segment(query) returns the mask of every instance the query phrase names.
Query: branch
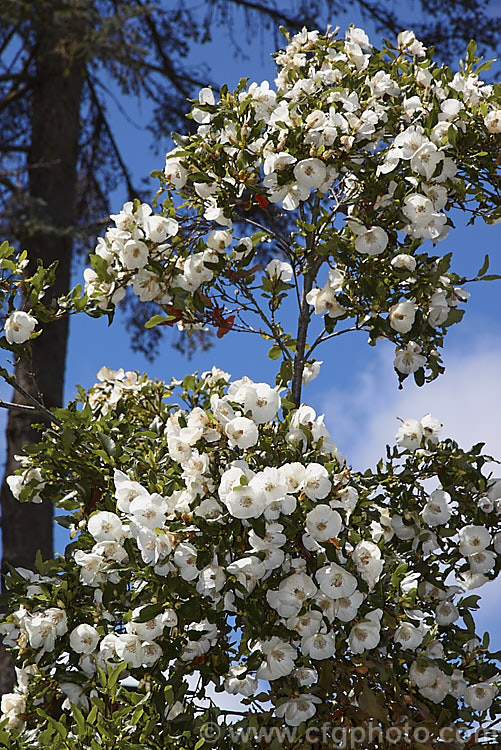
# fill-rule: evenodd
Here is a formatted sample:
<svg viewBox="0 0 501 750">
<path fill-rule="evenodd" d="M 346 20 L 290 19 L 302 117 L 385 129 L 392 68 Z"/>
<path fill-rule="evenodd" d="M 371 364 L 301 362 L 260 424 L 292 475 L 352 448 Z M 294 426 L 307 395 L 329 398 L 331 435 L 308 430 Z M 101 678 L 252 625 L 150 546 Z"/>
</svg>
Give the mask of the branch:
<svg viewBox="0 0 501 750">
<path fill-rule="evenodd" d="M 21 394 L 29 401 L 33 404 L 33 409 L 42 414 L 52 422 L 60 426 L 62 423 L 53 413 L 39 402 L 38 399 L 33 396 L 14 380 L 9 378 L 8 381 L 13 388 Z M 24 405 L 24 409 L 28 408 L 27 405 Z M 15 408 L 18 408 L 17 404 Z"/>
<path fill-rule="evenodd" d="M 239 6 L 247 9 L 254 10 L 268 17 L 277 22 L 286 24 L 293 28 L 298 27 L 298 20 L 290 16 L 278 9 L 271 7 L 266 3 L 254 2 L 250 0 L 229 0 L 234 5 Z"/>
<path fill-rule="evenodd" d="M 287 256 L 290 252 L 290 248 L 286 240 L 279 235 L 274 231 L 256 221 L 249 218 L 238 213 L 235 213 L 236 217 L 240 220 L 249 224 L 259 229 L 269 235 L 273 237 L 282 247 L 287 254 Z"/>
<path fill-rule="evenodd" d="M 296 344 L 296 351 L 294 359 L 291 392 L 292 399 L 298 409 L 300 405 L 303 372 L 306 360 L 305 355 L 307 334 L 311 316 L 311 309 L 306 297 L 312 288 L 318 272 L 325 259 L 315 255 L 316 232 L 306 236 L 305 260 L 306 258 L 302 295 L 299 314 Z M 318 214 L 321 200 L 317 194 L 312 210 L 311 223 L 315 225 L 318 221 Z M 301 220 L 306 221 L 306 215 L 304 205 L 300 205 Z"/>
<path fill-rule="evenodd" d="M 326 333 L 325 328 L 319 335 L 308 351 L 305 357 L 305 362 L 309 360 L 313 351 L 323 342 L 341 335 L 348 332 L 357 331 L 365 331 L 365 329 L 356 325 L 342 330 L 334 331 L 334 332 L 325 336 L 323 335 Z"/>
<path fill-rule="evenodd" d="M 123 174 L 127 187 L 129 199 L 132 199 L 139 196 L 139 192 L 134 189 L 128 169 L 124 162 L 110 126 L 104 113 L 104 111 L 95 89 L 94 85 L 90 76 L 87 76 L 87 81 L 92 100 L 97 110 L 98 115 L 101 119 L 107 135 L 109 139 Z"/>
<path fill-rule="evenodd" d="M 33 412 L 37 411 L 36 407 L 31 405 L 26 405 L 9 402 L 4 401 L 0 399 L 0 408 L 13 409 L 22 411 Z"/>
<path fill-rule="evenodd" d="M 383 27 L 391 31 L 392 33 L 397 34 L 399 30 L 395 14 L 390 12 L 388 13 L 381 12 L 378 8 L 379 2 L 375 6 L 371 3 L 367 2 L 367 0 L 357 0 L 357 4 L 366 12 L 368 16 L 372 18 Z"/>
<path fill-rule="evenodd" d="M 179 93 L 188 98 L 190 93 L 183 84 L 183 78 L 178 74 L 171 61 L 165 52 L 157 27 L 151 15 L 151 10 L 145 6 L 142 0 L 136 0 L 136 4 L 140 7 L 144 15 L 145 20 L 150 32 L 153 43 L 158 56 L 162 62 L 163 66 L 163 72 L 170 80 Z"/>
</svg>

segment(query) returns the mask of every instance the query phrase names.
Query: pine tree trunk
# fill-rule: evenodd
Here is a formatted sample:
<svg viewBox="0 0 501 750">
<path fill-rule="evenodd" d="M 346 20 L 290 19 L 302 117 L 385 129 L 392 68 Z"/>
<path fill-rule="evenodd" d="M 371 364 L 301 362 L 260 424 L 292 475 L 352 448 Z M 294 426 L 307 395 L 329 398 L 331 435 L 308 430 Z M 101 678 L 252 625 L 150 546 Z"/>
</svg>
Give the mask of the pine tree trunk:
<svg viewBox="0 0 501 750">
<path fill-rule="evenodd" d="M 38 18 L 36 48 L 37 64 L 36 79 L 31 105 L 31 141 L 28 165 L 28 185 L 30 198 L 34 206 L 30 224 L 19 232 L 23 247 L 27 249 L 34 268 L 39 258 L 46 266 L 57 259 L 58 265 L 55 285 L 51 294 L 58 296 L 69 291 L 77 173 L 78 150 L 80 131 L 80 107 L 85 68 L 84 62 L 73 55 L 73 44 L 78 38 L 77 29 L 58 26 L 51 17 Z M 24 446 L 37 440 L 37 434 L 31 427 L 32 416 L 24 412 L 12 410 L 9 414 L 7 428 L 7 455 L 4 479 L 0 491 L 3 556 L 2 573 L 6 571 L 6 563 L 33 569 L 36 552 L 40 548 L 43 558 L 53 556 L 53 509 L 50 501 L 40 505 L 22 504 L 13 499 L 5 480 L 18 466 L 15 456 L 21 453 Z M 24 363 L 16 367 L 16 379 L 23 388 L 43 401 L 48 408 L 62 405 L 68 326 L 68 319 L 50 325 L 33 344 L 31 366 Z M 0 694 L 11 691 L 14 675 L 9 656 L 3 650 L 0 654 Z M 15 391 L 13 399 L 16 403 L 25 403 L 24 397 Z M 51 9 L 53 13 L 59 3 L 55 2 Z"/>
</svg>

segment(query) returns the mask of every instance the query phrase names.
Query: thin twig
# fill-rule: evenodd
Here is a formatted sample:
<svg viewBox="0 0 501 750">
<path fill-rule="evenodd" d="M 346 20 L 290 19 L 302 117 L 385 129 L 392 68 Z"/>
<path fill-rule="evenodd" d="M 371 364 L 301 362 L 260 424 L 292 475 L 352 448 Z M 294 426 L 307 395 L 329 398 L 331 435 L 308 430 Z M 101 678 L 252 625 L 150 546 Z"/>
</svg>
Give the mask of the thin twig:
<svg viewBox="0 0 501 750">
<path fill-rule="evenodd" d="M 27 399 L 33 404 L 34 410 L 39 412 L 48 418 L 52 422 L 59 426 L 63 424 L 51 411 L 44 406 L 33 396 L 21 386 L 13 380 L 9 382 L 13 388 L 23 395 Z"/>
<path fill-rule="evenodd" d="M 31 405 L 26 405 L 9 402 L 4 401 L 0 399 L 0 408 L 13 409 L 23 411 L 27 411 L 31 412 L 36 411 L 36 407 Z"/>
</svg>

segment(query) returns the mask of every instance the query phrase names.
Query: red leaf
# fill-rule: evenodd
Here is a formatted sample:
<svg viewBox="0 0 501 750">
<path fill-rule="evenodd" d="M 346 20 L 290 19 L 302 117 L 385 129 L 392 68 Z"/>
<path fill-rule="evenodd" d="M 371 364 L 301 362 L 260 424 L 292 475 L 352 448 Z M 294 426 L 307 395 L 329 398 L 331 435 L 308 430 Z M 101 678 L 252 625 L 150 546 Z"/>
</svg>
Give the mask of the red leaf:
<svg viewBox="0 0 501 750">
<path fill-rule="evenodd" d="M 230 331 L 233 326 L 235 318 L 235 315 L 232 315 L 225 319 L 224 318 L 217 332 L 217 338 L 221 338 Z"/>
</svg>

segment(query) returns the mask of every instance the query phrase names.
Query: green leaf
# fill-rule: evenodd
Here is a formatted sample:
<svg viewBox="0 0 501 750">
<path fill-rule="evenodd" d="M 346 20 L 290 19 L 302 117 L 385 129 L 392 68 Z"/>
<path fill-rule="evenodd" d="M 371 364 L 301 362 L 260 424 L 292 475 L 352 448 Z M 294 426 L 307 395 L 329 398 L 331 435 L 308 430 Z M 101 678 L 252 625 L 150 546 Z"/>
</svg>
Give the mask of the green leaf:
<svg viewBox="0 0 501 750">
<path fill-rule="evenodd" d="M 147 622 L 155 618 L 159 614 L 163 611 L 163 603 L 156 603 L 146 606 L 141 609 L 139 616 L 135 617 L 134 621 L 141 623 Z"/>
<path fill-rule="evenodd" d="M 62 433 L 61 438 L 61 442 L 64 449 L 67 450 L 72 446 L 76 438 L 76 434 L 75 430 L 69 427 L 65 426 Z"/>
<path fill-rule="evenodd" d="M 414 379 L 416 383 L 419 387 L 423 386 L 425 382 L 425 375 L 424 368 L 422 367 L 415 372 L 414 373 Z"/>
<path fill-rule="evenodd" d="M 173 320 L 173 316 L 166 316 L 157 314 L 153 316 L 145 323 L 144 327 L 148 329 L 152 328 L 156 326 L 167 322 Z"/>
<path fill-rule="evenodd" d="M 477 276 L 484 276 L 489 267 L 489 256 L 486 254 L 482 265 L 478 272 Z"/>
<path fill-rule="evenodd" d="M 276 360 L 280 358 L 281 354 L 281 350 L 279 346 L 276 344 L 269 349 L 268 356 L 271 360 Z"/>
<path fill-rule="evenodd" d="M 77 725 L 78 734 L 84 736 L 86 733 L 86 725 L 84 717 L 82 713 L 79 708 L 72 704 L 72 710 L 73 716 Z"/>
<path fill-rule="evenodd" d="M 101 444 L 105 450 L 109 455 L 115 457 L 116 447 L 115 443 L 111 437 L 101 432 L 97 432 L 97 436 Z"/>
</svg>

